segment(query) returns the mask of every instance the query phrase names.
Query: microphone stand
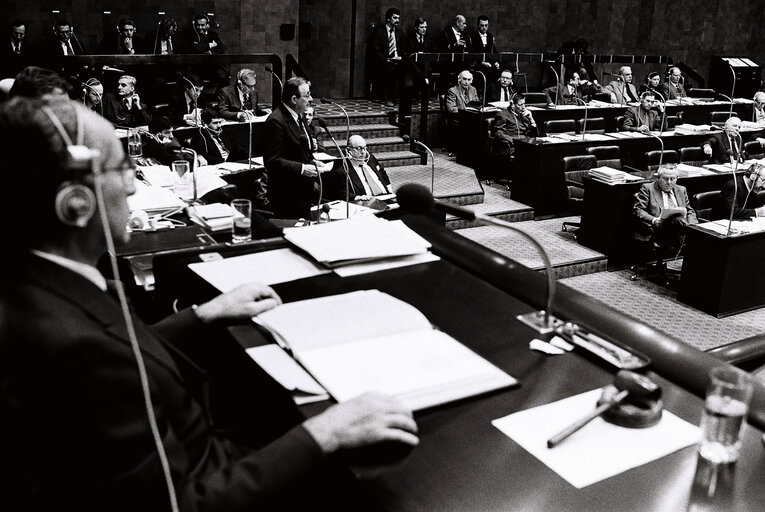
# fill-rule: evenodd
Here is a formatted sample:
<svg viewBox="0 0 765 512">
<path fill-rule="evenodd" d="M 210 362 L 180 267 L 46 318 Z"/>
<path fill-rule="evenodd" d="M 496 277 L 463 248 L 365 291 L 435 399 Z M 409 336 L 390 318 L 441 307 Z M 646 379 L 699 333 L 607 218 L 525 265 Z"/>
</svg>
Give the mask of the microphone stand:
<svg viewBox="0 0 765 512">
<path fill-rule="evenodd" d="M 432 152 L 429 147 L 420 141 L 415 139 L 411 139 L 412 142 L 424 148 L 428 152 L 430 156 L 431 166 L 431 195 L 435 194 L 434 193 L 434 187 L 435 167 L 434 169 L 435 160 Z"/>
<path fill-rule="evenodd" d="M 350 139 L 350 126 L 349 117 L 347 112 L 345 108 L 341 105 L 330 100 L 325 98 L 321 98 L 321 104 L 329 104 L 334 105 L 340 108 L 344 114 L 346 119 L 346 140 Z"/>
<path fill-rule="evenodd" d="M 683 94 L 681 93 L 677 96 L 679 96 L 679 106 L 682 107 L 682 102 Z M 684 78 L 681 73 L 680 78 L 681 83 L 682 81 L 683 90 L 684 92 Z"/>
<path fill-rule="evenodd" d="M 588 106 L 586 102 L 582 99 L 577 97 L 575 92 L 573 96 L 571 96 L 574 100 L 579 101 L 582 103 L 585 109 L 585 113 L 584 118 L 582 130 L 582 141 L 585 141 L 586 130 L 586 126 L 588 117 Z"/>
<path fill-rule="evenodd" d="M 283 85 L 282 81 L 278 75 L 274 72 L 270 66 L 265 66 L 265 70 L 271 73 L 274 78 L 278 81 L 280 89 L 279 88 L 279 93 L 278 97 L 281 98 L 283 89 Z M 276 105 L 273 105 L 273 108 L 276 108 Z"/>
<path fill-rule="evenodd" d="M 321 128 L 323 128 L 325 132 L 329 137 L 335 146 L 340 155 L 341 160 L 344 170 L 346 182 L 346 219 L 349 219 L 349 211 L 350 189 L 351 185 L 347 159 L 347 152 L 345 156 L 342 150 L 337 142 L 330 132 L 324 119 L 319 118 L 317 122 Z M 321 214 L 319 214 L 319 219 L 321 218 Z"/>
<path fill-rule="evenodd" d="M 660 124 L 660 128 L 659 132 L 661 133 L 664 131 L 664 127 L 666 122 L 666 112 L 667 108 L 666 103 L 666 99 L 658 91 L 654 90 L 654 94 L 659 96 L 661 99 L 664 106 L 664 108 L 662 112 L 662 119 Z"/>
<path fill-rule="evenodd" d="M 558 97 L 559 93 L 560 79 L 559 73 L 557 72 L 552 64 L 550 64 L 550 69 L 552 70 L 556 77 L 555 94 L 555 107 L 557 107 L 559 103 L 559 99 Z"/>
<path fill-rule="evenodd" d="M 660 142 L 661 147 L 661 151 L 659 161 L 659 169 L 662 165 L 663 161 L 664 146 L 664 143 L 660 136 L 657 135 L 649 131 L 647 135 L 656 139 Z"/>
<path fill-rule="evenodd" d="M 722 93 L 716 93 L 718 94 L 729 100 L 730 103 L 729 118 L 732 117 L 733 111 L 733 101 L 732 97 L 726 95 Z"/>
<path fill-rule="evenodd" d="M 248 110 L 241 110 L 244 112 L 247 119 L 248 127 L 248 135 L 249 133 L 248 142 L 248 166 L 249 171 L 252 171 L 252 121 L 250 117 L 253 113 Z"/>
<path fill-rule="evenodd" d="M 481 111 L 483 112 L 485 107 L 486 99 L 486 95 L 487 85 L 486 78 L 485 74 L 481 71 L 476 69 L 476 73 L 480 74 L 482 76 L 483 80 L 483 89 L 482 104 Z"/>
<path fill-rule="evenodd" d="M 732 97 L 733 97 L 735 93 L 736 81 L 736 75 L 735 70 L 731 64 L 729 63 L 731 62 L 726 61 L 728 64 L 733 76 L 733 81 L 732 85 L 731 96 L 730 114 L 732 117 L 733 103 Z"/>
<path fill-rule="evenodd" d="M 737 192 L 737 179 L 736 175 L 738 164 L 738 159 L 731 155 L 731 162 L 732 174 L 734 186 L 734 193 L 732 205 L 730 214 L 728 227 L 726 237 L 728 237 L 731 235 L 732 223 L 736 204 Z"/>
</svg>

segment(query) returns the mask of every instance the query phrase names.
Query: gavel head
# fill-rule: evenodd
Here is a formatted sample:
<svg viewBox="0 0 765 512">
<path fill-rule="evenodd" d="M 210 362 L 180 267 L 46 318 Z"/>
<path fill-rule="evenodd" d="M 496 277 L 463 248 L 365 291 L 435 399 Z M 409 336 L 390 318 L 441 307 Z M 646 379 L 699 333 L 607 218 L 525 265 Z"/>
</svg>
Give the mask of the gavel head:
<svg viewBox="0 0 765 512">
<path fill-rule="evenodd" d="M 630 392 L 625 400 L 639 406 L 649 407 L 661 398 L 662 392 L 661 387 L 653 381 L 644 375 L 632 371 L 624 370 L 620 370 L 615 376 L 613 384 L 618 391 L 626 390 Z"/>
<path fill-rule="evenodd" d="M 663 403 L 661 399 L 661 387 L 646 376 L 626 370 L 620 370 L 615 377 L 613 384 L 606 386 L 603 390 L 598 405 L 605 402 L 611 402 L 618 393 L 625 390 L 630 391 L 625 399 L 603 413 L 603 419 L 614 424 L 630 428 L 646 428 L 654 425 L 661 420 L 663 409 Z"/>
</svg>

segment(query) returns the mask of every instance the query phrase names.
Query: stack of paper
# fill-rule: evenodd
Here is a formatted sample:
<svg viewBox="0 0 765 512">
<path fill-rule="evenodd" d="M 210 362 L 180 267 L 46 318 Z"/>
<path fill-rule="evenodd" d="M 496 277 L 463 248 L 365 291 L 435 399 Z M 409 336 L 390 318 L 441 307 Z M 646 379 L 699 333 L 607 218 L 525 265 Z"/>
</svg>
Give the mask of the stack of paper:
<svg viewBox="0 0 765 512">
<path fill-rule="evenodd" d="M 310 254 L 315 260 L 330 267 L 345 265 L 367 261 L 379 260 L 426 253 L 431 244 L 409 228 L 400 220 L 390 221 L 373 216 L 365 216 L 341 221 L 314 225 L 306 227 L 284 229 L 284 237 L 291 243 Z"/>
<path fill-rule="evenodd" d="M 411 409 L 418 410 L 514 385 L 516 380 L 448 335 L 435 329 L 424 315 L 413 306 L 377 290 L 365 290 L 284 304 L 259 315 L 256 322 L 269 329 L 279 343 L 288 350 L 338 402 L 346 401 L 366 392 L 379 392 L 396 396 Z"/>
<path fill-rule="evenodd" d="M 151 165 L 147 166 L 137 166 L 137 170 L 143 174 L 144 180 L 152 186 L 171 187 L 179 178 L 177 174 L 173 172 L 169 166 L 161 165 Z"/>
<path fill-rule="evenodd" d="M 220 203 L 214 203 L 205 205 L 196 205 L 188 207 L 187 212 L 191 220 L 205 228 L 215 232 L 232 229 L 234 217 L 242 217 L 241 213 L 237 211 L 229 205 Z"/>
<path fill-rule="evenodd" d="M 696 125 L 685 123 L 674 126 L 674 130 L 676 134 L 681 135 L 692 135 L 696 134 L 705 133 L 711 130 L 711 126 L 707 124 L 701 125 Z"/>
<path fill-rule="evenodd" d="M 127 198 L 128 206 L 131 211 L 143 210 L 149 213 L 155 213 L 168 211 L 184 207 L 185 204 L 172 190 L 158 186 L 150 186 L 139 180 L 135 180 L 136 192 Z"/>
<path fill-rule="evenodd" d="M 589 172 L 589 177 L 609 184 L 624 183 L 628 181 L 640 181 L 642 178 L 632 175 L 620 170 L 604 166 L 591 169 Z"/>
<path fill-rule="evenodd" d="M 683 163 L 677 165 L 678 177 L 682 178 L 687 177 L 692 177 L 708 175 L 712 175 L 715 173 L 705 168 L 693 166 Z"/>
</svg>

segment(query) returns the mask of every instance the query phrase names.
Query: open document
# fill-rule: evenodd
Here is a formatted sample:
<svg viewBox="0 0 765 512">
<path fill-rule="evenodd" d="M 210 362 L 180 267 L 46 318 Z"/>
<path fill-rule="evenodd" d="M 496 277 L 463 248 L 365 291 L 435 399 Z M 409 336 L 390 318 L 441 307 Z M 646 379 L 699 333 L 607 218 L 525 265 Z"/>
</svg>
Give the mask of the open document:
<svg viewBox="0 0 765 512">
<path fill-rule="evenodd" d="M 377 290 L 364 290 L 285 304 L 257 316 L 258 323 L 267 328 L 274 336 L 338 402 L 344 402 L 366 392 L 374 391 L 394 395 L 415 411 L 514 385 L 516 380 L 448 335 L 435 329 L 421 312 L 411 305 Z"/>
<path fill-rule="evenodd" d="M 687 209 L 684 207 L 676 207 L 674 208 L 665 208 L 661 209 L 660 218 L 663 220 L 669 220 L 680 217 L 684 218 L 687 214 Z"/>
</svg>

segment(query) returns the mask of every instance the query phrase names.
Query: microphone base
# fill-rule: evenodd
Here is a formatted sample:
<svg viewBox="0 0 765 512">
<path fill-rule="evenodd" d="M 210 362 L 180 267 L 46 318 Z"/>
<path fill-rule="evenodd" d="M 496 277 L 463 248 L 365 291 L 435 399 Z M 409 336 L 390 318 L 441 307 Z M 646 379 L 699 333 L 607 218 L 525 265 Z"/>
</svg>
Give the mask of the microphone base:
<svg viewBox="0 0 765 512">
<path fill-rule="evenodd" d="M 545 334 L 553 332 L 557 326 L 564 322 L 550 314 L 548 322 L 545 321 L 545 311 L 536 311 L 518 316 L 515 318 L 541 334 Z"/>
</svg>

